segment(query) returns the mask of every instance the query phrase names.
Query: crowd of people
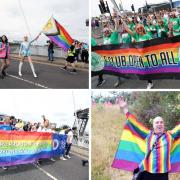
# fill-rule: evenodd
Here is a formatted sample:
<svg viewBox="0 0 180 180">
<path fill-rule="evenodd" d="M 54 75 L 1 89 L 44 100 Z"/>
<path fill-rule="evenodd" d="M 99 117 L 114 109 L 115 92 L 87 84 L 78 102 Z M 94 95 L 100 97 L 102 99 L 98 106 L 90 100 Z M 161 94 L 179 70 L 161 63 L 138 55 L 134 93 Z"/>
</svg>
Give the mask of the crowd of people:
<svg viewBox="0 0 180 180">
<path fill-rule="evenodd" d="M 108 16 L 102 15 L 99 17 L 92 18 L 92 40 L 91 44 L 92 46 L 105 44 L 104 45 L 112 44 L 129 43 L 129 44 L 134 43 L 151 40 L 158 38 L 164 38 L 176 36 L 180 35 L 180 10 L 176 9 L 170 10 L 162 10 L 155 12 L 149 13 L 151 12 L 143 13 L 131 13 L 129 14 L 125 13 L 120 15 L 114 10 L 113 16 Z M 101 73 L 97 87 L 101 86 L 106 82 L 103 78 Z M 149 79 L 147 88 L 149 89 L 153 87 L 152 79 Z M 117 87 L 120 85 L 120 76 L 114 86 Z M 98 40 L 101 39 L 102 41 Z M 101 41 L 98 43 L 96 42 Z"/>
<path fill-rule="evenodd" d="M 63 135 L 67 135 L 65 150 L 64 154 L 60 154 L 60 160 L 66 160 L 71 158 L 69 154 L 73 141 L 74 134 L 76 133 L 77 128 L 75 127 L 70 128 L 69 126 L 65 125 L 62 127 L 60 131 L 56 131 L 56 127 L 53 123 L 51 124 L 47 118 L 44 117 L 46 116 L 42 116 L 43 120 L 43 122 L 37 122 L 33 123 L 29 122 L 24 122 L 23 120 L 19 119 L 17 119 L 13 116 L 5 116 L 3 120 L 3 121 L 0 122 L 0 130 L 11 131 L 17 131 L 36 132 L 46 132 L 59 134 Z M 37 160 L 39 161 L 35 162 L 36 165 L 40 165 L 41 164 L 41 160 Z M 6 167 L 5 167 L 1 167 L 5 170 L 9 169 Z M 52 161 L 56 161 L 52 158 L 51 159 Z"/>
<path fill-rule="evenodd" d="M 71 64 L 73 68 L 73 72 L 76 72 L 75 65 L 76 62 L 79 61 L 79 57 L 81 56 L 81 60 L 83 63 L 84 64 L 88 63 L 89 54 L 88 49 L 88 45 L 85 43 L 81 43 L 77 41 L 74 41 L 74 42 L 68 51 L 66 62 L 64 69 L 67 70 L 67 65 L 70 64 Z M 32 60 L 30 47 L 34 41 L 38 40 L 38 39 L 41 34 L 40 32 L 37 37 L 34 39 L 30 41 L 29 40 L 28 36 L 24 36 L 23 42 L 20 45 L 19 54 L 20 63 L 19 61 L 18 74 L 21 78 L 22 76 L 22 67 L 24 63 L 24 60 L 27 58 L 28 61 L 33 74 L 34 78 L 37 78 L 38 77 L 35 71 L 34 64 L 33 66 Z M 1 62 L 0 73 L 0 78 L 3 79 L 4 79 L 6 75 L 7 75 L 5 70 L 9 67 L 10 63 L 10 45 L 8 41 L 8 39 L 6 35 L 2 35 L 4 36 L 0 37 L 0 58 Z M 52 62 L 53 60 L 54 62 L 54 45 L 52 41 L 47 41 L 48 45 L 48 60 Z"/>
</svg>

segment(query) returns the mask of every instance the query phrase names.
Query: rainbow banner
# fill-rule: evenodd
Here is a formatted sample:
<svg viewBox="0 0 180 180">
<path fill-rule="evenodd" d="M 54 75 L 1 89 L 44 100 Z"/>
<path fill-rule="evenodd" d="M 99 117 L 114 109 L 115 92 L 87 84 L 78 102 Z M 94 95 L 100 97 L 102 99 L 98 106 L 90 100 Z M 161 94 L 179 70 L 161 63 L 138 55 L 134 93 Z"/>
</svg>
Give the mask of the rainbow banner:
<svg viewBox="0 0 180 180">
<path fill-rule="evenodd" d="M 143 161 L 147 152 L 146 149 L 146 140 L 147 136 L 152 132 L 148 129 L 141 123 L 137 120 L 135 116 L 129 113 L 127 113 L 127 120 L 123 129 L 122 136 L 117 149 L 112 165 L 113 168 L 122 169 L 128 171 L 132 171 L 138 167 L 142 162 L 146 162 L 147 161 Z M 167 131 L 168 135 L 172 134 L 173 139 L 170 154 L 170 161 L 171 171 L 169 172 L 180 172 L 180 126 L 178 125 L 171 131 Z M 162 168 L 163 166 L 165 164 L 162 164 Z M 150 158 L 151 160 L 151 155 Z"/>
<path fill-rule="evenodd" d="M 59 21 L 56 21 L 52 16 L 48 21 L 46 25 L 44 27 L 42 32 L 53 42 L 58 46 L 64 50 L 65 51 L 67 51 L 73 43 L 74 41 L 69 34 L 62 25 L 57 22 Z"/>
<path fill-rule="evenodd" d="M 64 154 L 65 147 L 66 143 L 66 135 L 61 135 L 50 133 L 39 132 L 9 131 L 2 131 L 1 129 L 0 134 L 0 166 L 11 166 L 20 164 L 24 164 L 36 162 L 38 159 L 49 158 L 53 157 L 54 156 L 59 156 L 60 154 Z"/>
<path fill-rule="evenodd" d="M 151 40 L 132 44 L 107 45 L 105 45 L 92 47 L 92 51 L 100 55 L 101 59 L 104 63 L 103 71 L 107 74 L 111 74 L 121 76 L 126 78 L 130 78 L 137 79 L 137 78 L 145 80 L 152 79 L 180 79 L 180 36 L 176 36 L 169 38 L 165 39 L 161 38 Z"/>
</svg>

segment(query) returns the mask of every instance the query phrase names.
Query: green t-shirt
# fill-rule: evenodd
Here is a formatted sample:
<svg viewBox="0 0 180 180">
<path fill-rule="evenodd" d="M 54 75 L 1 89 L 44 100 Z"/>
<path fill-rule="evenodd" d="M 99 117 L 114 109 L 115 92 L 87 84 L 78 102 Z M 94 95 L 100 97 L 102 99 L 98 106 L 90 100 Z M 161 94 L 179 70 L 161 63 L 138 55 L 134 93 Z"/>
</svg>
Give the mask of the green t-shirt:
<svg viewBox="0 0 180 180">
<path fill-rule="evenodd" d="M 173 23 L 173 35 L 175 36 L 180 35 L 180 18 L 170 18 L 170 22 Z M 176 31 L 176 32 L 175 33 L 175 31 Z"/>
<path fill-rule="evenodd" d="M 104 35 L 103 39 L 103 43 L 104 45 L 111 44 L 119 44 L 119 33 L 116 31 L 114 31 L 114 33 L 113 31 L 109 37 L 105 37 Z"/>
<path fill-rule="evenodd" d="M 121 36 L 121 43 L 131 43 L 132 41 L 131 35 L 128 33 L 123 33 Z"/>
<path fill-rule="evenodd" d="M 130 23 L 127 25 L 131 31 L 134 31 L 135 27 L 135 24 L 134 23 Z"/>
<path fill-rule="evenodd" d="M 145 27 L 146 33 L 150 35 L 151 36 L 152 36 L 151 29 L 147 24 Z"/>
<path fill-rule="evenodd" d="M 160 26 L 158 25 L 156 26 L 157 34 L 159 38 L 164 37 L 164 35 L 168 33 L 168 30 L 166 26 Z"/>
<path fill-rule="evenodd" d="M 97 46 L 97 44 L 96 40 L 92 37 L 91 38 L 91 46 Z"/>
<path fill-rule="evenodd" d="M 153 38 L 148 34 L 140 35 L 136 33 L 135 32 L 133 36 L 136 42 L 140 42 L 148 40 L 151 40 Z"/>
</svg>

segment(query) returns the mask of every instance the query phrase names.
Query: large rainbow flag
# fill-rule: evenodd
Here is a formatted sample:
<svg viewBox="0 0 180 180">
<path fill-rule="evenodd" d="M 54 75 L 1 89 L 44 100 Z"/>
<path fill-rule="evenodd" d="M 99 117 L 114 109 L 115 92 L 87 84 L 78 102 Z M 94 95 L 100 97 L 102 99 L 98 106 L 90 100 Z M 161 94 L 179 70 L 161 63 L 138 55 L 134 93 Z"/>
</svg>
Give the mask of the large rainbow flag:
<svg viewBox="0 0 180 180">
<path fill-rule="evenodd" d="M 33 163 L 39 159 L 48 158 L 50 158 L 54 156 L 59 156 L 60 154 L 64 154 L 65 147 L 66 141 L 66 135 L 62 135 L 50 133 L 39 132 L 7 131 L 1 130 L 0 133 L 0 167 L 3 166 L 11 166 L 21 164 Z"/>
<path fill-rule="evenodd" d="M 169 38 L 163 39 L 165 38 L 159 38 L 147 41 L 136 43 L 128 44 L 108 45 L 96 46 L 92 47 L 92 51 L 98 54 L 102 57 L 101 59 L 105 65 L 103 71 L 107 74 L 119 75 L 126 78 L 137 78 L 146 80 L 151 79 L 169 79 L 173 78 L 176 79 L 180 79 L 180 36 L 177 36 Z"/>
<path fill-rule="evenodd" d="M 127 116 L 127 120 L 126 122 L 123 130 L 121 139 L 119 143 L 115 157 L 113 161 L 112 166 L 114 168 L 122 169 L 123 170 L 132 171 L 137 168 L 139 164 L 140 164 L 145 157 L 146 151 L 146 140 L 145 140 L 147 136 L 151 131 L 144 126 L 143 124 L 138 121 L 137 120 L 135 116 L 129 113 Z M 171 134 L 175 133 L 174 136 L 175 137 L 172 144 L 171 148 L 170 159 L 171 168 L 171 172 L 180 172 L 180 125 L 178 125 L 171 131 L 167 132 Z"/>
<path fill-rule="evenodd" d="M 63 51 L 67 51 L 73 43 L 74 41 L 71 37 L 70 35 L 60 23 L 52 17 L 48 20 L 48 21 L 46 25 L 44 27 L 42 32 L 53 42 L 58 46 L 62 48 L 63 49 L 65 50 Z"/>
</svg>

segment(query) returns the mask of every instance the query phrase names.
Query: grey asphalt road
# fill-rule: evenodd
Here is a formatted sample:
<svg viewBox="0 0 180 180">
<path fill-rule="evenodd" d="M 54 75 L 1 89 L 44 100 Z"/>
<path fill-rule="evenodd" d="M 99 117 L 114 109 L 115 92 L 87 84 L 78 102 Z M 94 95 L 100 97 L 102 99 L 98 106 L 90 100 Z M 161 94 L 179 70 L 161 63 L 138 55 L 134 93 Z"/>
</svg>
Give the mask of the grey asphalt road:
<svg viewBox="0 0 180 180">
<path fill-rule="evenodd" d="M 4 170 L 0 168 L 0 180 L 88 180 L 89 178 L 89 165 L 83 166 L 82 165 L 81 160 L 84 158 L 71 153 L 71 159 L 64 161 L 56 159 L 55 158 L 56 161 L 47 160 L 43 160 L 41 165 L 40 166 L 32 165 L 34 164 L 20 165 L 11 167 L 7 170 Z"/>
<path fill-rule="evenodd" d="M 22 78 L 18 76 L 18 69 L 19 61 L 12 59 L 11 64 L 7 71 L 8 72 L 8 76 L 3 79 L 0 79 L 0 89 L 37 89 L 41 88 L 60 89 L 87 89 L 89 85 L 89 78 L 88 71 L 86 71 L 78 70 L 78 74 L 72 74 L 68 72 L 61 70 L 59 65 L 49 64 L 44 63 L 40 62 L 38 63 L 34 63 L 35 69 L 38 76 L 38 78 L 34 78 L 33 76 L 28 62 L 25 62 L 23 66 L 22 71 L 23 76 Z"/>
<path fill-rule="evenodd" d="M 121 78 L 121 82 L 119 86 L 120 87 L 114 88 L 114 84 L 116 83 L 118 77 L 110 75 L 105 75 L 102 77 L 106 80 L 105 84 L 100 87 L 96 87 L 98 80 L 98 76 L 92 77 L 91 84 L 92 89 L 146 89 L 148 84 L 146 80 L 137 80 L 127 79 Z M 174 80 L 171 79 L 167 80 L 153 80 L 154 87 L 152 88 L 155 89 L 180 89 L 180 80 Z"/>
</svg>

